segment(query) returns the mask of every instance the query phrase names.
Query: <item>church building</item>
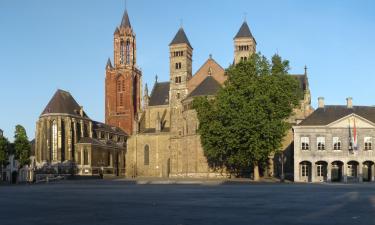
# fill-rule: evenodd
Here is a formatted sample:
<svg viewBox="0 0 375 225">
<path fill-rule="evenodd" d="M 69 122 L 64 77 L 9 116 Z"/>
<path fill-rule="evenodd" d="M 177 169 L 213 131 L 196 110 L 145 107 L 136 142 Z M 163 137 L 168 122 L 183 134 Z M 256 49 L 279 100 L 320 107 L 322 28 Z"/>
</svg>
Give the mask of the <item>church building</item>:
<svg viewBox="0 0 375 225">
<path fill-rule="evenodd" d="M 115 175 L 125 175 L 125 158 L 127 134 L 122 129 L 99 122 L 91 120 L 81 106 L 75 100 L 69 92 L 58 89 L 41 114 L 36 124 L 35 145 L 35 155 L 37 167 L 37 173 L 43 174 L 50 173 L 88 175 L 110 174 Z"/>
<path fill-rule="evenodd" d="M 215 61 L 211 55 L 206 60 L 194 74 L 192 69 L 193 48 L 183 28 L 179 29 L 169 45 L 169 80 L 162 82 L 156 78 L 150 94 L 146 84 L 142 95 L 142 74 L 136 63 L 136 35 L 131 25 L 127 11 L 125 11 L 120 25 L 114 31 L 114 47 L 113 66 L 110 58 L 107 62 L 105 84 L 105 120 L 106 124 L 120 128 L 128 134 L 125 169 L 126 176 L 131 177 L 141 176 L 148 177 L 219 177 L 228 176 L 225 172 L 215 170 L 209 167 L 201 145 L 200 137 L 197 130 L 199 124 L 196 112 L 191 106 L 192 100 L 197 96 L 215 96 L 216 92 L 221 88 L 226 80 L 225 69 Z M 245 20 L 233 40 L 234 47 L 233 64 L 248 59 L 256 50 L 257 43 Z M 296 124 L 301 121 L 312 112 L 310 93 L 306 71 L 305 74 L 293 75 L 299 82 L 304 95 L 299 108 L 295 109 L 295 113 L 290 119 L 291 124 Z M 292 147 L 292 131 L 290 131 L 285 139 L 284 148 L 288 152 Z M 270 156 L 268 173 L 272 176 L 277 170 L 274 166 L 274 156 Z M 293 160 L 291 155 L 289 160 Z"/>
</svg>

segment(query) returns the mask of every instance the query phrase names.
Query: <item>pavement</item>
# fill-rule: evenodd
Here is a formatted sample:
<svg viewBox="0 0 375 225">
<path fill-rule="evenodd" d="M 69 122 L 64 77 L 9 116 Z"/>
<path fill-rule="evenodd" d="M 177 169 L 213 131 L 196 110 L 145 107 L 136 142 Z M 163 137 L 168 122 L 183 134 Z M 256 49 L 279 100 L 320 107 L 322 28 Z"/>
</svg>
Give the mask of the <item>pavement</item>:
<svg viewBox="0 0 375 225">
<path fill-rule="evenodd" d="M 27 224 L 49 225 L 56 224 L 88 224 L 92 225 L 101 224 L 105 225 L 114 224 L 180 225 L 235 224 L 301 224 L 305 225 L 314 224 L 375 224 L 375 184 L 370 183 L 354 184 L 306 184 L 261 182 L 257 183 L 251 182 L 220 182 L 182 183 L 144 184 L 139 180 L 130 180 L 113 179 L 109 180 L 67 180 L 47 184 L 0 186 L 0 225 Z M 151 182 L 162 182 L 155 180 Z"/>
</svg>

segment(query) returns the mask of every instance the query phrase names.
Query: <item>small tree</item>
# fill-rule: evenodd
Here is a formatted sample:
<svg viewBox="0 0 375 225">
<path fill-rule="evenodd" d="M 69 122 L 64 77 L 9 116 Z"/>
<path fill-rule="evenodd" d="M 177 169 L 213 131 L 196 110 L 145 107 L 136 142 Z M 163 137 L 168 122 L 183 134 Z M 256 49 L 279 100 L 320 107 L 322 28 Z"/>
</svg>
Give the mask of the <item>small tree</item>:
<svg viewBox="0 0 375 225">
<path fill-rule="evenodd" d="M 216 167 L 225 167 L 232 172 L 237 173 L 252 166 L 255 180 L 259 180 L 259 166 L 266 163 L 269 155 L 280 148 L 282 140 L 290 126 L 286 120 L 292 113 L 294 107 L 298 105 L 301 93 L 297 80 L 288 75 L 289 61 L 283 61 L 279 55 L 273 56 L 271 64 L 263 55 L 253 54 L 247 62 L 242 62 L 227 69 L 228 78 L 224 86 L 213 99 L 202 97 L 194 99 L 193 106 L 197 111 L 200 124 L 198 131 L 201 136 L 202 145 L 210 165 Z"/>
<path fill-rule="evenodd" d="M 15 129 L 15 134 L 14 139 L 15 137 L 14 144 L 14 148 L 15 158 L 18 160 L 19 164 L 19 168 L 21 168 L 26 165 L 30 164 L 29 156 L 30 158 L 31 147 L 30 143 L 29 143 L 25 128 L 21 125 L 17 125 Z"/>
</svg>

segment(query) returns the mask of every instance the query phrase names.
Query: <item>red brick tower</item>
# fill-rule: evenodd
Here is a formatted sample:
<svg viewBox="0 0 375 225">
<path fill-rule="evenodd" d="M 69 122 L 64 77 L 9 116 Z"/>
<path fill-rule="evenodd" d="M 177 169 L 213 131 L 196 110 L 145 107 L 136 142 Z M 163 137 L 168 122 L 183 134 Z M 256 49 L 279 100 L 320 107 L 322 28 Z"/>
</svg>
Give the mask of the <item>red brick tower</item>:
<svg viewBox="0 0 375 225">
<path fill-rule="evenodd" d="M 109 58 L 106 67 L 105 90 L 105 122 L 110 125 L 117 126 L 123 129 L 129 136 L 135 132 L 137 124 L 137 115 L 141 108 L 141 72 L 136 65 L 136 37 L 131 26 L 127 11 L 125 11 L 121 22 L 120 26 L 116 28 L 114 35 L 114 63 L 113 67 Z"/>
</svg>

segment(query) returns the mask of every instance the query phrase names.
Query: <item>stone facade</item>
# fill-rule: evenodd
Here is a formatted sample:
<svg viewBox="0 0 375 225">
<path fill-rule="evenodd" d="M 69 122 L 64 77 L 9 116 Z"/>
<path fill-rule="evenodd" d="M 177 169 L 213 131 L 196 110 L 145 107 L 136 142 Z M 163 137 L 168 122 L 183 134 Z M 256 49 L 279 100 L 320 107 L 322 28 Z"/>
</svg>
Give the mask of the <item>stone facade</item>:
<svg viewBox="0 0 375 225">
<path fill-rule="evenodd" d="M 325 106 L 322 97 L 319 100 L 319 108 L 310 116 L 300 124 L 293 127 L 294 131 L 294 180 L 297 182 L 328 182 L 332 181 L 351 182 L 374 181 L 375 175 L 375 166 L 374 168 L 375 156 L 372 145 L 375 135 L 375 107 L 357 106 L 353 106 L 350 97 L 346 106 Z"/>
<path fill-rule="evenodd" d="M 102 172 L 117 175 L 125 173 L 125 166 L 126 134 L 120 129 L 116 127 L 112 127 L 102 123 L 91 120 L 70 94 L 70 93 L 59 89 L 45 108 L 36 124 L 35 145 L 36 166 L 38 167 L 40 173 L 50 169 L 59 170 L 58 173 L 73 173 L 81 175 L 94 175 Z"/>
<path fill-rule="evenodd" d="M 124 130 L 130 134 L 127 142 L 126 163 L 126 176 L 131 177 L 139 176 L 148 177 L 202 177 L 207 178 L 228 176 L 224 169 L 220 170 L 213 170 L 209 165 L 202 149 L 200 137 L 197 131 L 199 123 L 196 112 L 190 107 L 195 96 L 214 96 L 219 88 L 226 81 L 225 70 L 210 56 L 204 64 L 193 74 L 192 62 L 193 58 L 193 49 L 185 33 L 184 29 L 180 28 L 173 39 L 169 46 L 170 73 L 168 82 L 159 82 L 156 77 L 150 96 L 146 85 L 143 97 L 143 106 L 141 111 L 134 111 L 135 126 L 132 133 L 129 128 Z M 246 22 L 244 22 L 234 39 L 234 64 L 246 59 L 256 51 L 256 42 Z M 295 110 L 295 115 L 289 120 L 294 124 L 303 119 L 313 111 L 310 105 L 310 93 L 306 74 L 294 75 L 299 81 L 304 92 L 304 97 L 301 101 L 301 107 Z M 106 113 L 106 122 L 115 125 L 120 124 L 125 120 L 131 122 L 130 117 L 122 118 L 112 123 Z M 290 148 L 292 141 L 292 131 L 286 137 L 284 148 Z M 270 156 L 269 171 L 270 175 L 274 175 L 274 156 Z M 107 97 L 109 91 L 106 91 L 106 106 L 115 104 L 115 99 Z M 127 96 L 130 103 L 137 95 Z M 114 70 L 109 60 L 107 68 Z M 140 91 L 139 83 L 135 83 L 136 89 Z M 108 81 L 115 86 L 116 81 Z M 131 32 L 132 36 L 135 42 L 135 34 Z M 133 88 L 126 86 L 125 91 Z M 128 19 L 126 11 L 123 17 Z M 124 106 L 124 110 L 128 110 L 128 106 Z M 115 56 L 117 51 L 115 46 Z M 106 83 L 106 88 L 110 84 Z"/>
</svg>

